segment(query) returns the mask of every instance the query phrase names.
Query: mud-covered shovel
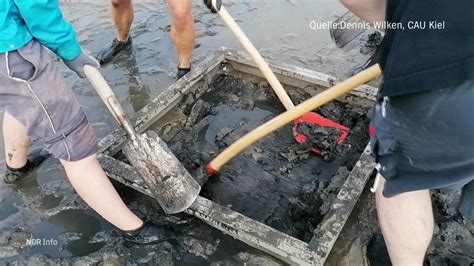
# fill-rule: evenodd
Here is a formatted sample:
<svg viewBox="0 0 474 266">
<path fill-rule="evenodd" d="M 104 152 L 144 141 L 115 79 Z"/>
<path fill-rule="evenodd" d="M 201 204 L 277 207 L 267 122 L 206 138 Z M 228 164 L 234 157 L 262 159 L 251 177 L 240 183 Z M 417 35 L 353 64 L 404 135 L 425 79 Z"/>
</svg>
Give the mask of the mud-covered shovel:
<svg viewBox="0 0 474 266">
<path fill-rule="evenodd" d="M 158 202 L 163 209 L 167 214 L 172 214 L 181 212 L 188 208 L 196 199 L 200 191 L 200 186 L 182 165 L 163 141 L 158 137 L 156 133 L 150 132 L 141 135 L 137 134 L 114 93 L 98 70 L 90 66 L 85 66 L 84 71 L 86 76 L 117 121 L 125 130 L 130 138 L 124 143 L 122 149 L 130 164 L 134 166 L 148 188 L 155 195 Z"/>
<path fill-rule="evenodd" d="M 364 32 L 368 29 L 362 26 L 356 27 L 343 27 L 346 25 L 364 25 L 367 23 L 363 19 L 359 18 L 349 11 L 348 11 L 333 22 L 330 29 L 330 35 L 332 39 L 339 48 L 343 48 L 345 46 Z"/>
</svg>

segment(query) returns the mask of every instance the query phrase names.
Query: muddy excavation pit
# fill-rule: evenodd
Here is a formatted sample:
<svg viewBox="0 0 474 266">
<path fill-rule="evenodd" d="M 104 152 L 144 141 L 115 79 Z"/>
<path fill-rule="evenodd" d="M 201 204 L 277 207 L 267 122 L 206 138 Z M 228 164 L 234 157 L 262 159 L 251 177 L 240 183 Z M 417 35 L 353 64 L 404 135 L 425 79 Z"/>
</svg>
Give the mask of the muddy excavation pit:
<svg viewBox="0 0 474 266">
<path fill-rule="evenodd" d="M 290 124 L 260 141 L 235 158 L 216 175 L 208 178 L 205 174 L 206 164 L 227 147 L 248 132 L 284 111 L 282 106 L 268 85 L 257 84 L 229 74 L 220 74 L 215 76 L 209 85 L 209 90 L 190 105 L 185 99 L 165 117 L 167 124 L 158 121 L 150 130 L 156 130 L 186 168 L 203 186 L 201 195 L 222 205 L 306 242 L 311 240 L 314 230 L 329 209 L 329 205 L 336 196 L 346 177 L 358 160 L 368 141 L 367 125 L 368 121 L 366 109 L 346 103 L 336 101 L 319 108 L 316 112 L 351 129 L 349 136 L 343 144 L 337 146 L 327 156 L 320 156 L 311 152 L 311 143 L 297 144 L 293 137 Z M 310 97 L 308 94 L 292 94 L 293 102 L 300 102 Z"/>
<path fill-rule="evenodd" d="M 299 132 L 310 133 L 310 140 L 304 144 L 296 143 L 292 131 L 293 124 L 287 125 L 249 147 L 223 167 L 218 174 L 210 177 L 205 174 L 207 164 L 224 149 L 255 128 L 285 111 L 272 89 L 249 59 L 238 53 L 218 53 L 195 67 L 194 72 L 175 83 L 136 114 L 136 127 L 139 132 L 154 131 L 165 141 L 181 163 L 202 186 L 200 197 L 185 213 L 197 217 L 222 232 L 287 263 L 294 264 L 320 264 L 324 262 L 348 217 L 373 169 L 373 163 L 368 152 L 368 116 L 375 87 L 360 88 L 355 92 L 318 108 L 315 112 L 350 129 L 347 139 L 341 144 L 336 144 L 338 132 L 312 125 L 300 125 Z M 299 104 L 334 84 L 335 78 L 321 73 L 287 65 L 271 65 L 295 105 Z M 100 145 L 104 154 L 101 160 L 110 177 L 144 194 L 152 196 L 120 151 L 121 145 L 125 139 L 123 131 L 117 131 L 100 141 Z M 311 152 L 312 145 L 325 149 L 323 156 Z"/>
</svg>

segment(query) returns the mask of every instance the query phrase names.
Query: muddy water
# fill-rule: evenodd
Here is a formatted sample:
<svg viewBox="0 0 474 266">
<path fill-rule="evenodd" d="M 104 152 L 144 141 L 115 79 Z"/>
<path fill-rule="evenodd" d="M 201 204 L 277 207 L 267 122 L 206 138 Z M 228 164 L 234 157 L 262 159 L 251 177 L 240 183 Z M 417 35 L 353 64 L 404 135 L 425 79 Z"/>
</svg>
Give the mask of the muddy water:
<svg viewBox="0 0 474 266">
<path fill-rule="evenodd" d="M 156 212 L 157 207 L 149 199 L 127 190 L 120 190 L 130 207 L 150 216 L 155 222 L 173 225 L 176 229 L 176 241 L 145 248 L 137 247 L 126 247 L 113 228 L 94 213 L 78 198 L 65 178 L 63 170 L 56 160 L 49 159 L 37 171 L 12 187 L 0 184 L 0 263 L 13 262 L 35 265 L 47 263 L 52 264 L 76 263 L 81 265 L 101 262 L 118 265 L 132 262 L 162 265 L 182 264 L 197 265 L 227 265 L 231 264 L 274 265 L 279 263 L 256 251 L 211 229 L 206 225 L 188 217 L 167 218 Z M 363 62 L 367 56 L 359 53 L 361 41 L 343 50 L 336 49 L 330 40 L 328 32 L 323 30 L 310 30 L 309 21 L 325 22 L 344 12 L 336 0 L 287 0 L 241 1 L 233 0 L 224 2 L 231 13 L 265 56 L 272 59 L 301 66 L 342 77 L 348 74 L 352 67 Z M 102 71 L 118 95 L 127 112 L 132 115 L 163 89 L 172 83 L 176 64 L 176 56 L 169 34 L 169 18 L 164 1 L 148 0 L 135 0 L 135 21 L 133 28 L 134 47 L 130 52 L 121 56 L 113 63 L 102 67 Z M 110 21 L 107 1 L 81 0 L 62 0 L 64 16 L 73 23 L 84 48 L 94 54 L 101 48 L 107 45 L 114 35 L 113 27 Z M 197 61 L 222 46 L 240 48 L 221 20 L 200 6 L 201 1 L 194 1 L 194 13 L 197 30 L 197 42 L 193 60 Z M 81 102 L 100 139 L 117 126 L 86 80 L 80 80 L 69 71 L 65 71 L 66 78 Z M 308 225 L 294 225 L 286 231 L 303 239 L 307 238 Z M 262 117 L 272 112 L 266 103 L 255 103 Z M 201 137 L 209 140 L 210 136 L 207 132 L 218 132 L 219 125 L 204 132 Z M 299 215 L 302 220 L 307 219 L 306 209 L 302 208 L 300 212 L 292 212 L 295 217 Z M 344 245 L 338 247 L 342 255 L 350 250 Z M 4 164 L 3 145 L 0 145 L 0 162 Z M 32 238 L 44 241 L 42 245 L 32 245 Z M 317 184 L 307 190 L 322 191 Z M 286 223 L 274 224 L 285 230 Z M 373 221 L 364 230 L 376 227 Z M 246 113 L 242 111 L 239 118 L 245 117 Z M 461 249 L 455 252 L 462 253 L 467 249 Z M 287 168 L 283 172 L 296 170 Z M 452 225 L 453 230 L 458 230 L 456 226 Z M 295 197 L 306 195 L 299 193 Z M 340 258 L 331 262 L 340 262 Z M 217 123 L 223 125 L 223 120 Z"/>
<path fill-rule="evenodd" d="M 34 173 L 21 182 L 12 186 L 0 185 L 0 257 L 2 261 L 17 261 L 34 264 L 46 262 L 46 256 L 51 258 L 50 263 L 76 262 L 81 263 L 103 261 L 122 264 L 129 251 L 124 251 L 120 238 L 114 233 L 113 228 L 94 213 L 79 199 L 65 178 L 64 172 L 55 159 L 49 159 Z M 323 71 L 335 73 L 334 69 L 324 67 L 324 63 L 347 58 L 354 64 L 363 60 L 364 55 L 348 56 L 348 51 L 337 51 L 337 55 L 331 55 L 328 49 L 336 51 L 329 38 L 327 31 L 314 31 L 309 28 L 309 23 L 312 19 L 321 21 L 328 20 L 341 13 L 342 8 L 336 1 L 324 0 L 313 1 L 309 0 L 299 1 L 274 0 L 270 1 L 226 1 L 226 5 L 255 44 L 267 57 Z M 116 62 L 102 67 L 102 71 L 123 103 L 127 112 L 132 115 L 163 89 L 172 83 L 176 64 L 176 56 L 169 34 L 169 18 L 164 1 L 135 0 L 136 15 L 133 29 L 134 47 L 128 54 L 120 56 Z M 94 54 L 113 38 L 114 32 L 109 16 L 107 1 L 77 0 L 62 0 L 64 16 L 73 23 L 84 48 Z M 235 40 L 218 17 L 201 8 L 201 1 L 195 1 L 194 10 L 197 32 L 197 40 L 194 60 L 196 61 L 222 46 L 240 48 Z M 246 248 L 237 241 L 224 241 L 220 246 L 224 252 L 216 252 L 212 260 L 206 258 L 216 244 L 211 236 L 216 233 L 203 224 L 193 225 L 194 233 L 202 229 L 202 238 L 208 242 L 201 242 L 202 250 L 193 245 L 193 238 L 186 240 L 193 256 L 184 258 L 181 262 L 192 264 L 207 264 L 211 261 L 220 261 L 231 257 L 236 263 L 251 262 L 258 263 L 265 259 L 254 257 L 258 252 L 245 253 Z M 117 126 L 86 80 L 80 80 L 69 71 L 65 71 L 66 78 L 81 102 L 100 139 Z M 155 250 L 154 256 L 148 256 L 149 261 L 161 264 L 171 264 L 176 257 L 173 250 L 165 253 L 166 247 Z M 143 206 L 139 203 L 140 196 L 135 195 L 127 200 L 131 206 Z M 33 245 L 28 239 L 39 239 L 47 241 L 41 245 Z M 0 161 L 4 163 L 2 144 L 0 150 Z M 219 234 L 220 239 L 227 239 Z M 138 256 L 133 257 L 140 261 Z"/>
</svg>

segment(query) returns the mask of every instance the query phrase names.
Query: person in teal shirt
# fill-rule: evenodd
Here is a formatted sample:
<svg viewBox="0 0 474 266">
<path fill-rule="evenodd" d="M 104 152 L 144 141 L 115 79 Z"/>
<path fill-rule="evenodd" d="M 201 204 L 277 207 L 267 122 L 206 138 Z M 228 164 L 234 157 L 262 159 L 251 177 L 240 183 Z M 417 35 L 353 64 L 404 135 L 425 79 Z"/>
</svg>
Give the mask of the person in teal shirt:
<svg viewBox="0 0 474 266">
<path fill-rule="evenodd" d="M 5 183 L 11 184 L 25 177 L 45 160 L 49 153 L 60 161 L 64 168 L 68 178 L 75 190 L 92 209 L 123 232 L 126 241 L 140 244 L 147 243 L 154 243 L 168 239 L 171 235 L 170 229 L 144 222 L 128 209 L 104 172 L 97 158 L 98 149 L 94 133 L 77 99 L 63 77 L 57 64 L 51 57 L 48 49 L 60 57 L 69 68 L 84 79 L 84 65 L 99 67 L 98 62 L 83 51 L 75 36 L 73 28 L 63 17 L 57 0 L 0 0 L 0 107 L 5 109 L 3 124 L 3 132 L 7 169 L 3 177 Z M 42 149 L 28 153 L 32 141 L 37 141 L 45 147 L 46 153 Z"/>
<path fill-rule="evenodd" d="M 58 5 L 58 1 L 44 0 L 2 0 L 0 3 L 0 53 L 3 53 L 21 48 L 33 39 L 33 38 L 48 48 L 64 60 L 69 61 L 74 59 L 80 55 L 81 49 L 79 44 L 76 39 L 74 31 L 72 27 L 63 17 Z"/>
</svg>

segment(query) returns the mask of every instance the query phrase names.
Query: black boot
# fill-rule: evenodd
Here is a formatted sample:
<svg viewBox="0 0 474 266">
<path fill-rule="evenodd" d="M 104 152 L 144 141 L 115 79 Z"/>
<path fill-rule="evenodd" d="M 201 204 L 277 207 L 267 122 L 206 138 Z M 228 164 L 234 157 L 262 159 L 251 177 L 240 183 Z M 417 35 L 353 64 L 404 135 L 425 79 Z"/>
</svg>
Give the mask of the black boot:
<svg viewBox="0 0 474 266">
<path fill-rule="evenodd" d="M 115 38 L 110 46 L 101 51 L 97 54 L 97 60 L 98 60 L 100 64 L 105 64 L 109 62 L 120 52 L 132 46 L 132 39 L 130 36 L 126 42 L 121 42 L 119 41 Z"/>
<path fill-rule="evenodd" d="M 125 241 L 137 244 L 148 244 L 157 243 L 169 240 L 173 238 L 174 232 L 170 227 L 160 226 L 155 225 L 149 222 L 145 222 L 141 227 L 135 230 L 129 231 L 122 231 Z"/>
<path fill-rule="evenodd" d="M 17 169 L 11 168 L 7 165 L 5 175 L 3 179 L 5 183 L 10 184 L 15 183 L 16 181 L 25 177 L 32 171 L 36 169 L 41 163 L 49 157 L 49 153 L 42 149 L 33 150 L 28 156 L 27 163 L 22 167 Z"/>
<path fill-rule="evenodd" d="M 176 80 L 178 80 L 188 73 L 189 71 L 190 73 L 191 67 L 187 68 L 180 68 L 179 66 L 177 72 L 176 76 Z"/>
</svg>

